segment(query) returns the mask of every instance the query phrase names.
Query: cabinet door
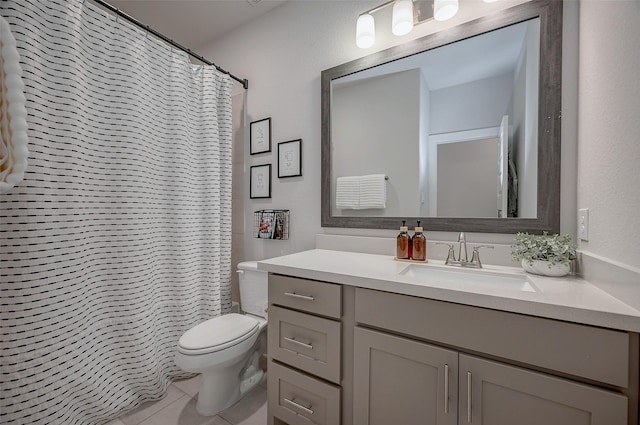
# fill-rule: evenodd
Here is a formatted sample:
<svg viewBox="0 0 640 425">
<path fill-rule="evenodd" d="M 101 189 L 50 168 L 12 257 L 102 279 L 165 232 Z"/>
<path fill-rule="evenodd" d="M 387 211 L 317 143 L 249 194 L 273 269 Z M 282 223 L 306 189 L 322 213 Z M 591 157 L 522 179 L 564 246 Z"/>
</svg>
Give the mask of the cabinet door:
<svg viewBox="0 0 640 425">
<path fill-rule="evenodd" d="M 457 387 L 458 359 L 457 352 L 404 338 L 356 327 L 354 338 L 354 425 L 392 425 L 455 425 L 457 421 L 457 405 L 458 391 Z"/>
<path fill-rule="evenodd" d="M 466 355 L 460 354 L 459 374 L 460 401 L 459 410 L 460 424 L 488 425 L 627 425 L 627 398 L 620 394 L 555 377 Z"/>
</svg>

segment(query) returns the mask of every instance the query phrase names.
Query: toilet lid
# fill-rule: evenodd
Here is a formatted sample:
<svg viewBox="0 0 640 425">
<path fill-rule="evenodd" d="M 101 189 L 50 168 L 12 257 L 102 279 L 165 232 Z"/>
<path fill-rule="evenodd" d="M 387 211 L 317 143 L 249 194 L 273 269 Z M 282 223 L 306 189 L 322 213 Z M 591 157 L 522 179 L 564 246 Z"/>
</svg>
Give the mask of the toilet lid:
<svg viewBox="0 0 640 425">
<path fill-rule="evenodd" d="M 179 347 L 182 351 L 186 351 L 202 353 L 207 352 L 217 351 L 240 342 L 253 334 L 259 328 L 259 322 L 255 319 L 246 315 L 234 313 L 224 315 L 213 318 L 201 323 L 190 329 L 179 339 Z"/>
</svg>

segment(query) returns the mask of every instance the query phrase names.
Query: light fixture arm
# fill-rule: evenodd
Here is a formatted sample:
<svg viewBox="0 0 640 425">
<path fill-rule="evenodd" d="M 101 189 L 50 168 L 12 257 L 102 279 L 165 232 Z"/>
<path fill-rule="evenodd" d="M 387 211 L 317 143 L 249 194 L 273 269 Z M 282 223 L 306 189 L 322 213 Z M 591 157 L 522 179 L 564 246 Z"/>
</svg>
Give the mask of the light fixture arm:
<svg viewBox="0 0 640 425">
<path fill-rule="evenodd" d="M 359 15 L 371 14 L 379 11 L 393 4 L 397 0 L 390 0 L 380 5 L 362 13 Z"/>
</svg>

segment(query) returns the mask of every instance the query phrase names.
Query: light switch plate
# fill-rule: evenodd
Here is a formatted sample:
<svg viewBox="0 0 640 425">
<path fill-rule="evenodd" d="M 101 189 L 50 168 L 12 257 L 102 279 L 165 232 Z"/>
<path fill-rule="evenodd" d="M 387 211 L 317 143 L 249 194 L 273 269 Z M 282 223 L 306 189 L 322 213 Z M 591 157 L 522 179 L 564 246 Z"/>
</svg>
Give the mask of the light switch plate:
<svg viewBox="0 0 640 425">
<path fill-rule="evenodd" d="M 589 231 L 589 209 L 578 209 L 578 235 L 579 239 L 584 241 L 588 241 Z"/>
</svg>

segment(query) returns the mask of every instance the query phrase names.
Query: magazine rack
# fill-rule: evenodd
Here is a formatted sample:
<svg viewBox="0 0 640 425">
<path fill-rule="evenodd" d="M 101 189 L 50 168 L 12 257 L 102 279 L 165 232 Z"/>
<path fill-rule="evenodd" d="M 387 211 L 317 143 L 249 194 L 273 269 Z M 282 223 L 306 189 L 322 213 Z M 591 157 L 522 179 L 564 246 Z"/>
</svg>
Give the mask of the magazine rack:
<svg viewBox="0 0 640 425">
<path fill-rule="evenodd" d="M 262 239 L 285 240 L 289 240 L 289 222 L 290 214 L 289 210 L 259 210 L 254 212 L 254 237 Z"/>
</svg>

